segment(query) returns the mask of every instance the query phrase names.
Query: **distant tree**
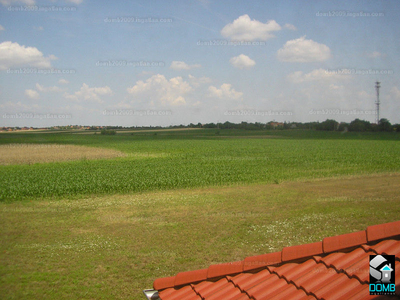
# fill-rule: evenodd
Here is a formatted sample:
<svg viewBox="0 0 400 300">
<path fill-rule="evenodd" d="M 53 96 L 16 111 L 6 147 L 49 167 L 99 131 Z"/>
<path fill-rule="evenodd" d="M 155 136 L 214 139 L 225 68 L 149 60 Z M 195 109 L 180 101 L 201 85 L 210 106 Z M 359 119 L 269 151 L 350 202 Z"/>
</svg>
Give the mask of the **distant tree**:
<svg viewBox="0 0 400 300">
<path fill-rule="evenodd" d="M 400 124 L 394 124 L 393 126 L 392 124 L 393 131 L 398 132 L 400 132 Z"/>
<path fill-rule="evenodd" d="M 358 119 L 353 120 L 349 125 L 349 131 L 354 131 L 358 132 L 371 131 L 372 129 L 371 123 L 369 121 L 361 120 L 357 118 Z"/>
<path fill-rule="evenodd" d="M 343 122 L 341 122 L 338 127 L 338 130 L 344 132 L 342 131 L 347 131 L 349 127 L 349 123 Z"/>
<path fill-rule="evenodd" d="M 216 124 L 212 123 L 208 123 L 203 126 L 205 128 L 215 128 L 218 126 Z"/>
<path fill-rule="evenodd" d="M 339 124 L 337 121 L 330 119 L 328 119 L 323 122 L 319 123 L 316 127 L 317 130 L 332 131 L 336 130 Z"/>
<path fill-rule="evenodd" d="M 391 123 L 387 120 L 388 119 L 383 118 L 379 121 L 378 130 L 380 131 L 384 131 L 389 132 L 393 131 Z"/>
</svg>

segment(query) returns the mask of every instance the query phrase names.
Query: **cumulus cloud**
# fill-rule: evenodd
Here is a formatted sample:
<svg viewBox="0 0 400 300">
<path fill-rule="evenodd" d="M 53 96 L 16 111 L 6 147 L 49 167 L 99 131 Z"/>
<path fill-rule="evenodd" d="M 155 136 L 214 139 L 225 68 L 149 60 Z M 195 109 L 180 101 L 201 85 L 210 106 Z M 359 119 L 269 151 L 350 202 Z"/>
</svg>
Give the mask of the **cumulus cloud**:
<svg viewBox="0 0 400 300">
<path fill-rule="evenodd" d="M 238 55 L 240 56 L 233 57 L 230 59 L 230 63 L 235 67 L 241 69 L 248 69 L 252 67 L 256 64 L 254 60 L 243 54 Z"/>
<path fill-rule="evenodd" d="M 137 97 L 141 97 L 145 99 L 150 99 L 154 105 L 159 104 L 164 105 L 185 105 L 186 103 L 185 95 L 191 91 L 192 91 L 192 88 L 188 82 L 183 81 L 182 77 L 175 77 L 167 80 L 164 75 L 158 74 L 149 78 L 145 81 L 140 80 L 136 82 L 134 86 L 127 89 L 128 93 Z"/>
<path fill-rule="evenodd" d="M 39 94 L 36 90 L 28 89 L 26 90 L 25 91 L 25 95 L 32 99 L 37 99 L 39 98 Z"/>
<path fill-rule="evenodd" d="M 40 92 L 60 92 L 64 90 L 56 86 L 50 87 L 45 87 L 41 85 L 38 83 L 36 83 L 36 89 Z"/>
<path fill-rule="evenodd" d="M 1 24 L 0 27 L 0 31 L 4 31 L 5 29 Z"/>
<path fill-rule="evenodd" d="M 321 69 L 316 69 L 308 73 L 304 73 L 301 71 L 297 71 L 289 74 L 287 77 L 288 80 L 294 83 L 299 83 L 315 81 L 328 80 L 346 80 L 350 78 L 350 75 L 337 74 L 337 73 L 327 70 L 320 68 Z"/>
<path fill-rule="evenodd" d="M 170 68 L 174 70 L 188 70 L 196 68 L 200 68 L 201 66 L 202 65 L 198 64 L 189 65 L 186 63 L 182 61 L 172 61 Z"/>
<path fill-rule="evenodd" d="M 8 6 L 18 4 L 35 5 L 35 1 L 33 0 L 0 0 L 0 3 L 4 6 Z"/>
<path fill-rule="evenodd" d="M 84 1 L 82 0 L 67 0 L 68 2 L 78 5 L 82 3 Z"/>
<path fill-rule="evenodd" d="M 70 94 L 66 93 L 64 95 L 65 98 L 74 101 L 87 101 L 91 102 L 104 103 L 104 101 L 99 96 L 110 95 L 112 94 L 112 90 L 108 86 L 102 87 L 90 87 L 85 83 L 84 82 L 80 90 L 75 92 L 74 94 Z"/>
<path fill-rule="evenodd" d="M 243 92 L 239 92 L 232 88 L 231 84 L 223 83 L 219 89 L 218 88 L 214 86 L 210 86 L 208 89 L 209 94 L 207 95 L 210 97 L 214 97 L 222 99 L 231 99 L 235 100 L 239 99 L 243 96 Z"/>
<path fill-rule="evenodd" d="M 43 53 L 34 47 L 30 47 L 22 46 L 17 43 L 12 43 L 11 41 L 7 41 L 0 44 L 0 70 L 4 70 L 13 67 L 17 67 L 26 66 L 42 68 L 51 68 L 51 60 L 57 59 L 53 54 L 48 57 L 44 57 Z"/>
<path fill-rule="evenodd" d="M 60 84 L 67 84 L 70 82 L 64 79 L 61 79 L 57 82 Z"/>
<path fill-rule="evenodd" d="M 211 78 L 203 76 L 198 78 L 190 74 L 189 75 L 189 81 L 191 85 L 195 87 L 199 87 L 201 85 L 207 84 L 211 82 L 212 81 Z"/>
<path fill-rule="evenodd" d="M 284 25 L 285 30 L 286 29 L 296 31 L 297 29 L 294 25 L 287 23 Z"/>
<path fill-rule="evenodd" d="M 331 56 L 330 50 L 328 46 L 316 42 L 310 39 L 306 41 L 305 36 L 296 39 L 287 41 L 283 47 L 277 51 L 277 56 L 280 61 L 289 62 L 317 62 L 324 61 L 330 58 Z"/>
<path fill-rule="evenodd" d="M 265 23 L 263 23 L 257 20 L 251 20 L 249 16 L 246 14 L 241 16 L 235 20 L 231 23 L 227 24 L 221 31 L 221 35 L 232 40 L 248 41 L 261 40 L 265 41 L 275 36 L 272 33 L 272 32 L 281 30 L 281 26 L 274 20 L 270 20 Z"/>
</svg>

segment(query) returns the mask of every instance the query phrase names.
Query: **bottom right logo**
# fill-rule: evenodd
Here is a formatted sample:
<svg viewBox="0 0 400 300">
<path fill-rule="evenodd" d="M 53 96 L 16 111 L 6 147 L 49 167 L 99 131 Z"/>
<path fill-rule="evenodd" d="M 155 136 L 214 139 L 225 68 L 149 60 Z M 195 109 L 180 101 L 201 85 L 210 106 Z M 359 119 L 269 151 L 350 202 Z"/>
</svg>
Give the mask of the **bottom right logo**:
<svg viewBox="0 0 400 300">
<path fill-rule="evenodd" d="M 395 295 L 395 255 L 370 255 L 370 263 L 369 261 L 370 269 L 370 278 L 369 289 L 370 295 Z"/>
</svg>

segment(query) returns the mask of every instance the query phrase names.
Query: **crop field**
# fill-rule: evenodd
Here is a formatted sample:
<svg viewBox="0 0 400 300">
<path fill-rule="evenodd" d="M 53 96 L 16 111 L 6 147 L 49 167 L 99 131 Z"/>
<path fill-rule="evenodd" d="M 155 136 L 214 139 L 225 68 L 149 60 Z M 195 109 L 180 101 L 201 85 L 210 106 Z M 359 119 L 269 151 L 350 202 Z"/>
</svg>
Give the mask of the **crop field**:
<svg viewBox="0 0 400 300">
<path fill-rule="evenodd" d="M 398 220 L 400 213 L 400 135 L 395 133 L 350 133 L 305 131 L 299 130 L 274 131 L 198 130 L 121 131 L 113 136 L 67 132 L 44 133 L 0 133 L 0 150 L 2 158 L 0 188 L 0 294 L 2 299 L 145 299 L 140 290 L 152 287 L 153 279 L 174 275 L 179 272 L 205 268 L 212 264 L 240 260 L 248 256 L 278 251 L 287 246 L 318 241 L 325 237 L 364 229 L 370 225 Z M 26 151 L 18 156 L 27 158 L 2 161 L 25 149 L 32 153 L 31 161 Z M 65 160 L 66 150 L 71 153 L 85 152 Z M 91 152 L 111 155 L 91 157 Z"/>
<path fill-rule="evenodd" d="M 41 164 L 0 166 L 3 177 L 0 183 L 0 200 L 5 201 L 36 198 L 55 198 L 66 197 L 71 198 L 91 194 L 99 195 L 104 194 L 125 193 L 211 186 L 218 186 L 248 183 L 278 183 L 283 181 L 348 175 L 398 171 L 400 163 L 400 144 L 397 140 L 345 139 L 271 138 L 254 138 L 252 133 L 234 138 L 229 135 L 210 138 L 208 130 L 202 137 L 197 130 L 189 133 L 162 136 L 145 133 L 141 135 L 122 135 L 115 138 L 96 135 L 44 135 L 5 135 L 15 145 L 20 139 L 25 143 L 41 144 L 46 140 L 56 145 L 74 144 L 93 147 L 93 153 L 107 151 L 103 148 L 126 154 L 114 159 L 101 159 L 95 160 L 83 159 L 75 161 Z M 57 146 L 56 151 L 62 151 L 62 146 Z"/>
</svg>

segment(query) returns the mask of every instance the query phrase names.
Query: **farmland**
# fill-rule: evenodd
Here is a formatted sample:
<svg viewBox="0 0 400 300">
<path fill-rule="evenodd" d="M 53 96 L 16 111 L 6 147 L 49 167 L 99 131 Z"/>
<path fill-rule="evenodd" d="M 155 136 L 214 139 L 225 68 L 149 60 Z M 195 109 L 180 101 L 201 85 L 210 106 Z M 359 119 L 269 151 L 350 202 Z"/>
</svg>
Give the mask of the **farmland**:
<svg viewBox="0 0 400 300">
<path fill-rule="evenodd" d="M 400 144 L 395 140 L 362 139 L 354 135 L 354 139 L 340 139 L 340 132 L 323 139 L 311 139 L 306 136 L 294 138 L 289 136 L 277 138 L 273 135 L 256 135 L 250 132 L 232 138 L 232 132 L 228 130 L 217 136 L 206 130 L 203 135 L 197 131 L 180 133 L 175 131 L 172 135 L 156 135 L 149 133 L 135 136 L 130 134 L 113 137 L 94 135 L 50 134 L 5 135 L 5 142 L 41 143 L 45 142 L 58 145 L 72 144 L 95 147 L 93 152 L 100 147 L 122 152 L 127 156 L 114 159 L 104 159 L 94 160 L 84 159 L 67 162 L 56 162 L 45 164 L 16 165 L 0 166 L 3 177 L 0 183 L 0 200 L 5 201 L 35 198 L 54 198 L 67 197 L 72 198 L 92 194 L 106 194 L 140 192 L 152 190 L 161 190 L 252 183 L 278 183 L 283 181 L 347 175 L 398 171 L 400 163 Z M 397 134 L 386 135 L 391 138 L 398 138 Z"/>
<path fill-rule="evenodd" d="M 104 149 L 124 154 L 119 156 L 93 159 L 79 156 L 69 161 L 25 162 L 0 166 L 0 224 L 2 228 L 0 252 L 0 293 L 3 299 L 64 299 L 69 298 L 92 299 L 144 299 L 141 289 L 150 288 L 155 278 L 174 275 L 178 272 L 204 268 L 211 264 L 240 260 L 247 256 L 277 251 L 287 246 L 318 241 L 327 236 L 362 230 L 369 225 L 398 220 L 400 213 L 400 150 L 399 135 L 395 133 L 352 133 L 301 131 L 272 131 L 200 130 L 119 132 L 114 136 L 74 133 L 0 133 L 0 147 L 24 143 L 39 148 L 61 149 L 60 145 L 93 148 L 93 152 Z"/>
</svg>

